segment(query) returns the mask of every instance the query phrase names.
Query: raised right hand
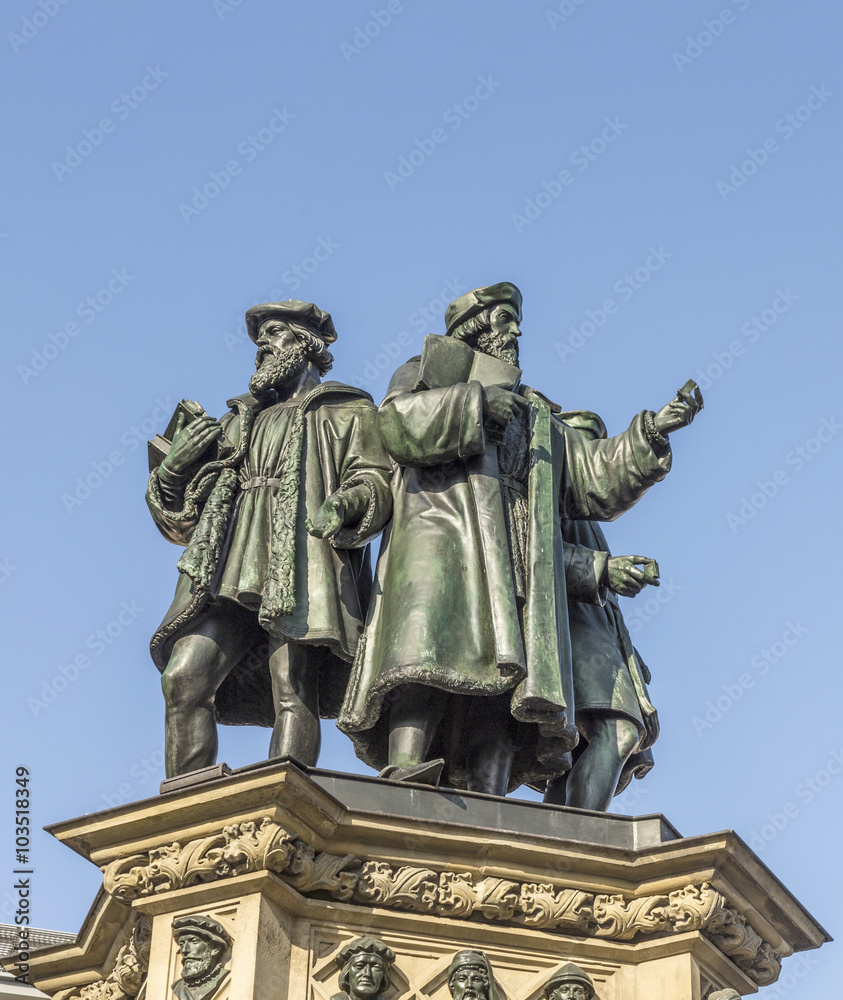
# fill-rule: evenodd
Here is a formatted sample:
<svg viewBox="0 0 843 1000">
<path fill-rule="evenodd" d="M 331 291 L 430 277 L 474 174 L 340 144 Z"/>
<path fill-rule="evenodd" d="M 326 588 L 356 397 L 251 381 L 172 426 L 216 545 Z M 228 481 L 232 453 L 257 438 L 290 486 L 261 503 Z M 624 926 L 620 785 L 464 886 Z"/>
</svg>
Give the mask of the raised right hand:
<svg viewBox="0 0 843 1000">
<path fill-rule="evenodd" d="M 185 414 L 181 412 L 179 416 L 171 447 L 162 464 L 171 475 L 183 475 L 202 455 L 208 448 L 222 433 L 222 426 L 218 421 L 206 414 L 198 417 L 187 424 Z"/>
<path fill-rule="evenodd" d="M 498 386 L 489 386 L 484 389 L 484 399 L 483 412 L 484 420 L 493 426 L 488 429 L 493 440 L 500 440 L 507 426 L 519 413 L 529 409 L 529 403 L 522 396 Z"/>
<path fill-rule="evenodd" d="M 647 585 L 660 586 L 657 564 L 653 560 L 637 555 L 626 555 L 617 557 L 610 557 L 608 561 L 608 586 L 611 591 L 624 597 L 634 597 Z"/>
</svg>

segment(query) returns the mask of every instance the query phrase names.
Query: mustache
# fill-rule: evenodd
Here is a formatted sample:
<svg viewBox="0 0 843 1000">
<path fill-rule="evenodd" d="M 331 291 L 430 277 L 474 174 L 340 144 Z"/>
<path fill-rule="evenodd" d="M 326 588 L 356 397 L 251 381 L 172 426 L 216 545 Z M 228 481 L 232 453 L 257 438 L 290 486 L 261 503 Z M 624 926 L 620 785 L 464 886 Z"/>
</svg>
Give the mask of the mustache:
<svg viewBox="0 0 843 1000">
<path fill-rule="evenodd" d="M 283 358 L 286 352 L 281 348 L 271 345 L 266 344 L 259 347 L 256 354 L 255 367 L 258 368 L 269 358 Z"/>
<path fill-rule="evenodd" d="M 516 337 L 503 336 L 492 331 L 488 331 L 479 335 L 472 346 L 477 350 L 503 361 L 513 364 L 517 364 L 519 356 L 519 349 Z"/>
<path fill-rule="evenodd" d="M 305 368 L 308 362 L 306 348 L 298 346 L 286 349 L 278 349 L 267 345 L 259 348 L 256 358 L 256 370 L 250 381 L 250 391 L 261 392 L 281 386 L 298 376 Z"/>
</svg>

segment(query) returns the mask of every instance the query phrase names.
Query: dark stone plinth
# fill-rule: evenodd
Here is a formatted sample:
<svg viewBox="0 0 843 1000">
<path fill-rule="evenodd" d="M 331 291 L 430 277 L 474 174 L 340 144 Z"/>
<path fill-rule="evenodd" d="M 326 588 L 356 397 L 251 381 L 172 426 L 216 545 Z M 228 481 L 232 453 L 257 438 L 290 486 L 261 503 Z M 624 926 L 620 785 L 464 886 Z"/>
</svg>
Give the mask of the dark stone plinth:
<svg viewBox="0 0 843 1000">
<path fill-rule="evenodd" d="M 447 823 L 522 836 L 552 837 L 564 840 L 625 850 L 638 850 L 680 839 L 681 835 L 662 814 L 654 814 L 636 817 L 609 814 L 473 792 L 406 783 L 395 783 L 379 778 L 312 768 L 293 762 L 317 785 L 350 810 L 378 816 L 398 817 L 428 823 L 447 814 Z M 242 774 L 263 767 L 276 766 L 280 761 L 269 761 L 237 770 L 234 774 Z"/>
</svg>

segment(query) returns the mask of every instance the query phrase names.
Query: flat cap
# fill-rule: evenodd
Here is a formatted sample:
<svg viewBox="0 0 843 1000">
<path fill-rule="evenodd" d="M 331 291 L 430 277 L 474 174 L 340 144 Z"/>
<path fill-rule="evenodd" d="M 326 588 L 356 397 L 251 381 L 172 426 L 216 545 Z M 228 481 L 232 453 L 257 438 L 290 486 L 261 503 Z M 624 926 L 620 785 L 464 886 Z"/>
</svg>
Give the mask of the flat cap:
<svg viewBox="0 0 843 1000">
<path fill-rule="evenodd" d="M 521 318 L 522 298 L 521 292 L 514 284 L 507 282 L 502 282 L 494 285 L 481 287 L 464 294 L 453 301 L 447 308 L 445 314 L 446 334 L 450 334 L 455 327 L 487 308 L 497 305 L 506 304 L 513 306 L 516 312 L 519 323 Z"/>
<path fill-rule="evenodd" d="M 583 970 L 573 963 L 569 962 L 560 968 L 548 981 L 545 985 L 545 997 L 549 996 L 556 988 L 567 983 L 578 983 L 586 987 L 588 1000 L 593 1000 L 595 993 L 593 981 Z"/>
<path fill-rule="evenodd" d="M 467 967 L 481 968 L 488 973 L 491 971 L 487 956 L 482 952 L 471 950 L 463 950 L 458 952 L 454 955 L 450 964 L 448 973 L 449 977 L 460 968 Z"/>
<path fill-rule="evenodd" d="M 181 935 L 190 933 L 207 940 L 221 944 L 225 948 L 231 947 L 231 939 L 224 927 L 209 917 L 201 915 L 188 915 L 174 919 L 172 926 L 172 934 L 177 941 Z"/>
<path fill-rule="evenodd" d="M 340 948 L 336 954 L 335 959 L 338 965 L 342 966 L 355 955 L 361 953 L 369 953 L 377 955 L 390 965 L 395 961 L 395 953 L 385 943 L 378 939 L 370 936 L 365 935 L 348 942 Z"/>
<path fill-rule="evenodd" d="M 251 339 L 256 342 L 260 327 L 266 320 L 273 319 L 290 320 L 303 326 L 322 339 L 326 345 L 336 341 L 337 334 L 330 314 L 320 309 L 316 305 L 298 300 L 287 300 L 282 302 L 264 303 L 253 306 L 245 312 L 245 319 L 248 333 Z"/>
</svg>

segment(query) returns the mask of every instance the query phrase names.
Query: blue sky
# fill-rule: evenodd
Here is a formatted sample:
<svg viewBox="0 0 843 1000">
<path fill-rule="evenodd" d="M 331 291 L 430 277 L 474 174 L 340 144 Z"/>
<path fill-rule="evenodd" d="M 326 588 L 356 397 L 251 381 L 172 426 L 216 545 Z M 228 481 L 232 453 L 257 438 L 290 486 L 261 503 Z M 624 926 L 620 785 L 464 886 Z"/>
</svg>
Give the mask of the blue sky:
<svg viewBox="0 0 843 1000">
<path fill-rule="evenodd" d="M 664 585 L 624 604 L 633 637 L 651 668 L 662 725 L 655 770 L 618 809 L 664 813 L 687 835 L 733 827 L 833 934 L 843 882 L 836 859 L 843 800 L 838 582 L 843 411 L 840 401 L 841 124 L 840 7 L 829 0 L 686 0 L 681 4 L 486 0 L 292 3 L 255 0 L 124 5 L 97 0 L 8 0 L 3 6 L 0 69 L 6 142 L 0 236 L 5 362 L 1 372 L 11 422 L 0 552 L 0 604 L 7 627 L 3 767 L 32 770 L 35 826 L 152 794 L 160 782 L 163 704 L 146 642 L 172 597 L 178 551 L 160 538 L 143 504 L 147 438 L 162 430 L 180 397 L 196 398 L 214 415 L 247 384 L 254 358 L 241 321 L 246 307 L 269 298 L 303 297 L 332 312 L 339 334 L 334 375 L 383 396 L 391 369 L 417 351 L 426 332 L 441 332 L 444 305 L 471 287 L 510 279 L 524 291 L 522 358 L 526 380 L 568 408 L 593 408 L 616 434 L 642 408 L 658 409 L 692 375 L 705 389 L 706 409 L 676 440 L 673 472 L 632 511 L 606 529 L 613 550 L 657 557 Z M 42 833 L 34 839 L 36 925 L 76 930 L 97 888 L 97 871 Z M 267 731 L 222 730 L 221 757 L 236 767 L 266 756 Z M 803 988 L 827 996 L 840 975 L 833 944 L 812 959 Z M 362 771 L 346 740 L 326 724 L 323 766 Z M 10 823 L 0 836 L 3 858 L 11 858 Z M 784 984 L 760 993 L 772 999 L 789 994 Z"/>
</svg>

